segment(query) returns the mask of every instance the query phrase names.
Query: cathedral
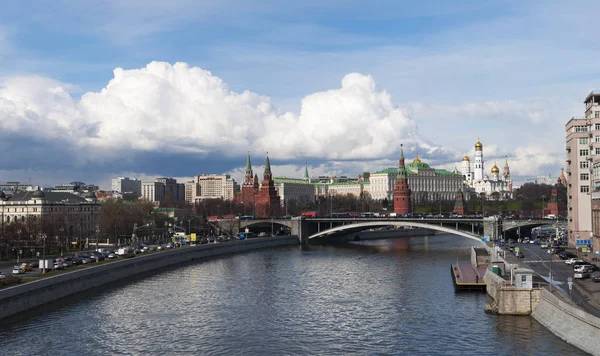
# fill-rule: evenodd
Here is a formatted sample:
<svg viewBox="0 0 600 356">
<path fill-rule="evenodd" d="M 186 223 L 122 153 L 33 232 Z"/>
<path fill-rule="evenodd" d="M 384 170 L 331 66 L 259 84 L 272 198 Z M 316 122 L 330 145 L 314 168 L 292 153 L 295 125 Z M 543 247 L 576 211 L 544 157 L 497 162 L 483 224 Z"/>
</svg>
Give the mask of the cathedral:
<svg viewBox="0 0 600 356">
<path fill-rule="evenodd" d="M 465 184 L 469 192 L 479 194 L 484 193 L 488 197 L 499 200 L 512 199 L 512 183 L 509 166 L 506 159 L 502 174 L 500 174 L 500 169 L 495 163 L 491 169 L 489 175 L 485 173 L 484 167 L 483 148 L 482 143 L 478 140 L 475 146 L 474 163 L 471 167 L 471 161 L 468 156 L 464 156 L 462 161 L 461 170 L 456 169 L 455 171 L 463 175 L 465 180 Z"/>
</svg>

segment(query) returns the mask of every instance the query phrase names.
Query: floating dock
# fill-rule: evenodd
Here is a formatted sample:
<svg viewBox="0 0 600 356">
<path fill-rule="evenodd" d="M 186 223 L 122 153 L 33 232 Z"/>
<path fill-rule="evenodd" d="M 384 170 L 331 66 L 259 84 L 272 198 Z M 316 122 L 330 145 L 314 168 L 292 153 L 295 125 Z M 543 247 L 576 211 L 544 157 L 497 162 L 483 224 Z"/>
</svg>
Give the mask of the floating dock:
<svg viewBox="0 0 600 356">
<path fill-rule="evenodd" d="M 475 268 L 470 264 L 451 264 L 451 273 L 456 291 L 486 291 L 486 283 L 483 278 L 486 272 L 486 267 L 481 267 Z"/>
</svg>

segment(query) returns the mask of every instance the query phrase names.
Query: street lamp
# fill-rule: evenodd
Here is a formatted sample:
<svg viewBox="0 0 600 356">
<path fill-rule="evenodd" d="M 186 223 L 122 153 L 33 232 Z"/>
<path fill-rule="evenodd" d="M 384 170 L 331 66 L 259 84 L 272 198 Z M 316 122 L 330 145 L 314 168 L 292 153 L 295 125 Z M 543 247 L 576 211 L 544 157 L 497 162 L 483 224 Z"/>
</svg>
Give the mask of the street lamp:
<svg viewBox="0 0 600 356">
<path fill-rule="evenodd" d="M 67 246 L 66 235 L 65 237 L 65 241 L 64 239 L 65 244 L 64 249 L 63 248 L 62 237 L 64 234 L 64 229 L 65 228 L 61 227 L 59 229 L 60 234 L 59 238 L 61 242 L 60 241 L 61 253 L 61 258 L 63 255 L 63 251 L 65 248 L 66 250 Z"/>
<path fill-rule="evenodd" d="M 42 273 L 46 273 L 46 267 L 45 250 L 45 244 L 47 236 L 46 232 L 45 234 L 44 232 L 41 236 L 43 240 L 43 268 Z"/>
<path fill-rule="evenodd" d="M 95 225 L 96 239 L 96 252 L 98 252 L 99 239 L 99 235 L 100 231 L 99 225 Z M 99 262 L 99 258 L 96 258 L 96 262 Z"/>
<path fill-rule="evenodd" d="M 20 251 L 21 238 L 22 230 L 20 229 L 17 230 L 18 237 L 18 241 L 17 256 L 17 264 L 19 264 L 20 260 L 21 249 Z"/>
</svg>

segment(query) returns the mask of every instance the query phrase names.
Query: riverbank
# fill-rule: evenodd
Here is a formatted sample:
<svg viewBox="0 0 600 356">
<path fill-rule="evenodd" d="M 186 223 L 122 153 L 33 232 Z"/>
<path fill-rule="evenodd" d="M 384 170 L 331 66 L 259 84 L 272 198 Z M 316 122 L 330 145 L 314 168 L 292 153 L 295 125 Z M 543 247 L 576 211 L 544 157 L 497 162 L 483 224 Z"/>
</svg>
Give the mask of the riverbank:
<svg viewBox="0 0 600 356">
<path fill-rule="evenodd" d="M 41 279 L 20 285 L 0 290 L 0 319 L 8 317 L 72 295 L 126 278 L 170 266 L 211 257 L 265 248 L 292 245 L 296 245 L 300 242 L 296 236 L 282 236 L 244 240 L 218 244 L 210 244 L 185 247 L 149 255 L 139 255 L 133 258 L 120 260 L 105 264 Z"/>
</svg>

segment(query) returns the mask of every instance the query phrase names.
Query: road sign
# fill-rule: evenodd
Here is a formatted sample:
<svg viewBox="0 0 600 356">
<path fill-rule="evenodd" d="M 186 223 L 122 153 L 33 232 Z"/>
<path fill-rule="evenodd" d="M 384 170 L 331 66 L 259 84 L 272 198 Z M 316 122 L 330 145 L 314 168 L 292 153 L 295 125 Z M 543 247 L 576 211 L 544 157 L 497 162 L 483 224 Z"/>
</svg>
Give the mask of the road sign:
<svg viewBox="0 0 600 356">
<path fill-rule="evenodd" d="M 567 281 L 570 282 L 574 281 L 573 280 L 573 278 L 572 277 L 568 277 Z"/>
<path fill-rule="evenodd" d="M 600 251 L 596 250 L 598 251 L 595 251 L 595 255 L 598 256 L 600 255 Z"/>
<path fill-rule="evenodd" d="M 588 252 L 586 247 L 583 247 L 582 250 L 583 253 L 587 253 Z"/>
<path fill-rule="evenodd" d="M 520 247 L 515 247 L 514 251 L 515 249 L 515 252 L 520 252 Z"/>
</svg>

